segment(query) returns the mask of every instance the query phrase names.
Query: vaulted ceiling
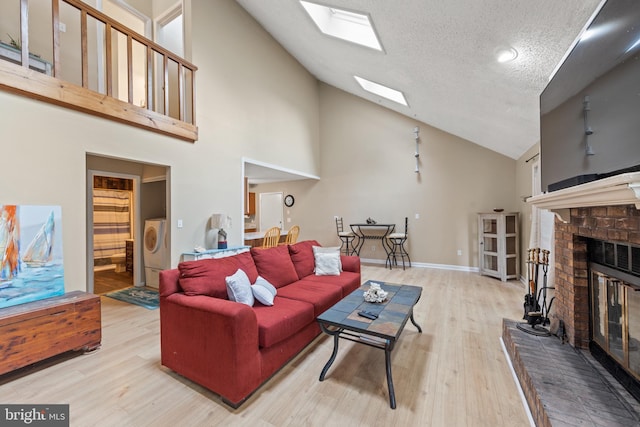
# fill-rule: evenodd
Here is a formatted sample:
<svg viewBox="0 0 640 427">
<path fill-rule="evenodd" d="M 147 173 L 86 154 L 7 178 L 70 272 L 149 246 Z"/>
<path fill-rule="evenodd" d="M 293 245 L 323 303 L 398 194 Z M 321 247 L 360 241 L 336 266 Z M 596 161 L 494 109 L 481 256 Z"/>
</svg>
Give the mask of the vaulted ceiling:
<svg viewBox="0 0 640 427">
<path fill-rule="evenodd" d="M 517 159 L 539 140 L 539 97 L 554 70 L 600 4 L 601 0 L 406 0 L 317 0 L 321 4 L 342 9 L 369 14 L 383 47 L 383 51 L 377 51 L 321 34 L 298 0 L 235 0 L 251 15 L 293 56 L 312 74 L 321 81 L 509 157 Z M 408 106 L 404 106 L 364 91 L 354 79 L 354 74 L 405 93 Z M 518 57 L 510 62 L 498 63 L 495 52 L 504 47 L 517 49 Z"/>
</svg>

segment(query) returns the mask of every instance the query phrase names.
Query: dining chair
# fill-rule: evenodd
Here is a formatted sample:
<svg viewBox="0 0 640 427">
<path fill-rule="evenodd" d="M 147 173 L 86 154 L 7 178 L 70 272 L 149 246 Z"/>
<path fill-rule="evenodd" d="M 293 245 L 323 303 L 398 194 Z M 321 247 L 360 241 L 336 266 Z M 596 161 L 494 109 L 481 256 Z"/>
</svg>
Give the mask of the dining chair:
<svg viewBox="0 0 640 427">
<path fill-rule="evenodd" d="M 411 263 L 409 255 L 404 245 L 408 238 L 408 217 L 405 217 L 404 226 L 404 232 L 391 233 L 387 237 L 389 245 L 391 249 L 388 254 L 385 266 L 388 264 L 391 270 L 393 265 L 398 265 L 397 257 L 400 257 L 402 261 L 403 270 L 405 270 L 405 257 L 407 258 L 409 266 L 411 268 Z"/>
<path fill-rule="evenodd" d="M 336 217 L 336 224 L 337 234 L 341 242 L 340 251 L 346 255 L 351 255 L 356 252 L 356 248 L 353 242 L 357 237 L 353 232 L 349 231 L 344 231 L 343 221 L 342 217 Z"/>
<path fill-rule="evenodd" d="M 290 245 L 296 243 L 299 235 L 300 228 L 298 225 L 294 225 L 289 229 L 287 233 L 285 242 L 284 244 Z"/>
<path fill-rule="evenodd" d="M 277 246 L 280 238 L 280 228 L 276 226 L 267 230 L 263 238 L 263 243 L 262 248 L 268 248 Z"/>
</svg>

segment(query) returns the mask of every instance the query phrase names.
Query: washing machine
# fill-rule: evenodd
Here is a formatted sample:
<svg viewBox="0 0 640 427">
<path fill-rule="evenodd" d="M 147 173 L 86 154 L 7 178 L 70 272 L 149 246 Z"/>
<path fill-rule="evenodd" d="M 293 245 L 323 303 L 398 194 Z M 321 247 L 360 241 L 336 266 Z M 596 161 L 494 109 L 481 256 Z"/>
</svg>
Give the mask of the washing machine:
<svg viewBox="0 0 640 427">
<path fill-rule="evenodd" d="M 161 218 L 149 219 L 145 221 L 144 236 L 143 238 L 144 246 L 143 258 L 145 269 L 146 286 L 157 288 L 159 287 L 159 271 L 166 269 L 168 253 L 167 240 L 166 219 Z"/>
</svg>

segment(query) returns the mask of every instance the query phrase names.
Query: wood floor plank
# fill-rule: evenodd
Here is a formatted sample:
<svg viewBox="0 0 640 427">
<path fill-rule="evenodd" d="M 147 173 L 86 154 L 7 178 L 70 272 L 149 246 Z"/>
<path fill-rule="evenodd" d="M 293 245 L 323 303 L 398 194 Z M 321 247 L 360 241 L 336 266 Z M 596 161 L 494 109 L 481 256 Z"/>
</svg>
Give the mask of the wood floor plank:
<svg viewBox="0 0 640 427">
<path fill-rule="evenodd" d="M 528 421 L 500 345 L 502 317 L 518 320 L 522 315 L 523 286 L 516 282 L 503 282 L 474 273 L 423 268 L 395 269 L 391 271 L 379 266 L 362 266 L 362 278 L 422 286 L 423 294 L 414 311 L 414 317 L 423 330 L 421 334 L 409 322 L 391 356 L 398 409 L 390 409 L 385 373 L 384 351 L 341 340 L 337 358 L 323 382 L 318 381 L 319 374 L 331 353 L 333 343 L 329 337 L 321 336 L 263 386 L 238 410 L 223 405 L 218 396 L 160 365 L 159 310 L 150 310 L 102 296 L 103 346 L 94 353 L 62 358 L 42 368 L 29 370 L 27 374 L 0 376 L 0 401 L 4 403 L 69 403 L 73 426 L 282 426 L 485 426 L 527 426 Z"/>
</svg>

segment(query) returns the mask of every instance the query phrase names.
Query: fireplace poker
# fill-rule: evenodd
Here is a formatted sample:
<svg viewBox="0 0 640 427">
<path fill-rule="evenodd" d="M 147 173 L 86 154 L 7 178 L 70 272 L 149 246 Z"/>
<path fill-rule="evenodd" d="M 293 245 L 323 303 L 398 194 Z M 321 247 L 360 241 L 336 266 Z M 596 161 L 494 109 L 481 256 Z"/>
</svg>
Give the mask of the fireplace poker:
<svg viewBox="0 0 640 427">
<path fill-rule="evenodd" d="M 541 261 L 543 272 L 543 285 L 540 291 L 542 294 L 542 311 L 543 309 L 542 325 L 545 326 L 549 321 L 549 312 L 553 303 L 554 298 L 550 299 L 549 307 L 546 303 L 547 293 L 547 289 L 554 289 L 547 286 L 547 282 L 549 265 L 549 257 L 550 251 L 543 248 Z M 540 300 L 540 295 L 538 295 L 538 300 Z"/>
<path fill-rule="evenodd" d="M 536 250 L 532 248 L 528 250 L 528 259 L 527 263 L 528 267 L 527 271 L 529 283 L 529 293 L 525 295 L 523 307 L 524 309 L 523 319 L 527 320 L 528 323 L 532 324 L 533 317 L 529 314 L 537 310 L 536 291 L 537 293 L 536 275 Z"/>
</svg>

